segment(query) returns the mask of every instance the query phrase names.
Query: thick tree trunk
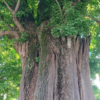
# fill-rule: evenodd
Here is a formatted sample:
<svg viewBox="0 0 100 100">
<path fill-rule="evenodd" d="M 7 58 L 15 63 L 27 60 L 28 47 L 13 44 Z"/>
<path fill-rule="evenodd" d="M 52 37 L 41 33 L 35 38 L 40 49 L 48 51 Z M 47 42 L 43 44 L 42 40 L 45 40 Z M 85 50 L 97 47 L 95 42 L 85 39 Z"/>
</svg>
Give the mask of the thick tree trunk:
<svg viewBox="0 0 100 100">
<path fill-rule="evenodd" d="M 34 59 L 30 62 L 26 62 L 28 63 L 23 71 L 22 79 L 20 87 L 19 98 L 18 100 L 95 100 L 93 93 L 91 84 L 90 79 L 90 71 L 88 59 L 89 51 L 90 37 L 86 37 L 88 38 L 86 40 L 79 37 L 76 38 L 75 41 L 71 41 L 71 37 L 67 37 L 67 40 L 63 38 L 59 39 L 54 38 L 47 32 L 43 31 L 44 29 L 44 25 L 40 25 L 42 26 L 38 28 L 38 39 L 40 44 L 39 59 L 39 64 L 37 64 L 34 60 Z M 32 58 L 29 58 L 25 61 L 29 61 L 27 60 Z"/>
<path fill-rule="evenodd" d="M 38 68 L 38 64 L 34 61 L 34 56 L 36 55 L 32 55 L 27 58 L 27 59 L 23 61 L 22 68 L 23 66 L 22 72 L 22 76 L 20 86 L 20 88 L 18 100 L 33 100 L 33 97 L 36 85 L 37 78 Z M 32 57 L 32 56 L 33 56 L 33 59 Z"/>
<path fill-rule="evenodd" d="M 20 50 L 22 51 L 21 54 L 20 53 L 21 58 L 22 68 L 22 76 L 20 86 L 19 95 L 18 100 L 33 100 L 34 93 L 36 85 L 37 78 L 38 72 L 38 65 L 40 64 L 36 63 L 36 57 L 38 57 L 38 51 L 36 47 L 38 41 L 36 40 L 38 40 L 36 35 L 36 31 L 35 33 L 34 30 L 35 26 L 34 23 L 30 22 L 25 22 L 28 24 L 25 24 L 25 26 L 27 30 L 32 30 L 30 31 L 29 32 L 30 36 L 28 41 L 27 42 L 27 46 L 26 50 L 24 47 L 25 50 Z M 22 53 L 24 52 L 23 51 L 28 52 L 27 55 L 23 56 L 21 55 Z"/>
<path fill-rule="evenodd" d="M 87 39 L 76 38 L 76 39 L 74 47 L 72 42 L 70 48 L 68 48 L 68 40 L 67 43 L 56 39 L 54 40 L 49 37 L 45 37 L 43 40 L 47 41 L 48 40 L 47 44 L 44 44 L 45 45 L 45 49 L 41 44 L 40 62 L 39 64 L 38 77 L 35 92 L 34 96 L 34 100 L 95 100 L 92 89 L 90 79 L 90 72 L 88 59 L 89 47 L 90 40 L 89 36 Z M 43 41 L 39 42 L 42 44 L 43 44 Z"/>
</svg>

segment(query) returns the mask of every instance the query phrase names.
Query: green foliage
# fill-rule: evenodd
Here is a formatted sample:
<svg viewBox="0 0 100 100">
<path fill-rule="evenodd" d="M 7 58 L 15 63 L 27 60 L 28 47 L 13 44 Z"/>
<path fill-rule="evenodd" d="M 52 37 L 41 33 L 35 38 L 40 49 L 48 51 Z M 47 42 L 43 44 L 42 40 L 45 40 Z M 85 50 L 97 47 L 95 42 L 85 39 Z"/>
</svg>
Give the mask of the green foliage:
<svg viewBox="0 0 100 100">
<path fill-rule="evenodd" d="M 6 97 L 6 100 L 13 100 L 18 98 L 19 89 L 21 74 L 21 64 L 20 57 L 16 52 L 13 47 L 13 44 L 11 40 L 9 42 L 7 36 L 4 37 L 1 37 L 0 42 L 0 100 L 4 100 L 4 97 Z"/>
<path fill-rule="evenodd" d="M 16 40 L 17 42 L 24 43 L 26 40 L 27 42 L 27 40 L 29 36 L 27 33 L 28 32 L 22 32 L 21 35 L 21 37 Z"/>
<path fill-rule="evenodd" d="M 97 89 L 99 88 L 95 85 L 92 85 L 93 90 L 95 98 L 98 99 L 100 99 L 100 89 Z"/>
<path fill-rule="evenodd" d="M 40 44 L 38 43 L 36 46 L 36 48 L 39 48 Z"/>
<path fill-rule="evenodd" d="M 38 0 L 27 0 L 29 6 L 32 11 L 33 9 L 34 14 L 33 15 L 34 18 L 36 23 L 37 23 L 37 14 L 38 4 Z"/>
<path fill-rule="evenodd" d="M 36 57 L 36 62 L 39 63 L 39 57 Z"/>
<path fill-rule="evenodd" d="M 6 23 L 11 24 L 12 23 L 11 18 L 11 14 L 9 10 L 7 8 L 3 3 L 0 3 L 0 30 L 8 30 L 6 26 Z"/>
<path fill-rule="evenodd" d="M 23 17 L 23 16 L 28 18 L 30 12 L 31 14 L 32 12 L 33 11 L 29 8 L 28 8 L 26 9 L 24 10 L 26 11 L 18 11 L 16 15 L 15 13 L 15 17 Z"/>
<path fill-rule="evenodd" d="M 100 29 L 98 24 L 94 22 L 92 26 L 90 28 L 90 33 L 92 36 L 91 37 L 91 41 L 89 55 L 89 61 L 90 67 L 91 71 L 90 69 L 91 74 L 91 78 L 95 79 L 95 74 L 97 74 L 98 73 L 100 77 L 100 47 L 99 49 L 100 45 L 99 43 L 100 39 L 100 34 L 99 33 Z"/>
<path fill-rule="evenodd" d="M 55 0 L 45 0 L 45 3 L 44 0 L 40 0 L 38 3 L 40 3 L 38 5 L 38 9 L 37 14 L 38 16 L 37 17 L 38 21 L 37 19 L 37 25 L 39 25 L 43 22 L 41 21 L 48 20 L 49 20 L 50 16 L 51 16 L 52 6 L 55 2 Z"/>
<path fill-rule="evenodd" d="M 63 16 L 61 13 L 59 9 L 59 6 L 56 4 L 52 5 L 52 9 L 53 11 L 51 13 L 50 24 L 52 28 L 51 30 L 51 34 L 54 34 L 54 36 L 60 38 L 58 37 L 65 36 L 74 36 L 78 34 L 79 35 L 85 37 L 89 35 L 87 34 L 89 31 L 89 26 L 90 20 L 85 18 L 84 15 L 85 11 L 83 14 L 83 10 L 85 10 L 81 7 L 84 6 L 86 8 L 84 5 L 84 3 L 79 3 L 75 6 L 72 6 L 72 2 L 64 2 L 63 8 L 62 10 Z"/>
</svg>

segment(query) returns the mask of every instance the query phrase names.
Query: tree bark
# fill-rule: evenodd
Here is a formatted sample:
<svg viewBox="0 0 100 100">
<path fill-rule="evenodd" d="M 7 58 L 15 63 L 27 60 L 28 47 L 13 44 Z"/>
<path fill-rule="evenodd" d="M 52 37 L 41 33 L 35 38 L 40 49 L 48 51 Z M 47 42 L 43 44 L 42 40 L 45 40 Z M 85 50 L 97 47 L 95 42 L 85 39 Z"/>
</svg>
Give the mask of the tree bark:
<svg viewBox="0 0 100 100">
<path fill-rule="evenodd" d="M 45 23 L 43 23 L 38 29 L 37 33 L 38 35 L 38 42 L 40 43 L 39 56 L 39 63 L 36 63 L 34 59 L 33 58 L 37 56 L 34 56 L 31 60 L 30 55 L 25 62 L 26 64 L 25 70 L 23 70 L 22 78 L 20 87 L 19 98 L 18 100 L 95 100 L 93 93 L 91 84 L 90 79 L 90 71 L 88 58 L 90 39 L 90 37 L 87 37 L 87 39 L 83 39 L 79 37 L 76 37 L 74 43 L 72 40 L 71 42 L 71 37 L 67 37 L 67 40 L 65 42 L 62 38 L 60 39 L 54 38 L 51 36 L 49 31 L 45 31 L 44 29 Z M 29 60 L 30 58 L 30 61 L 27 60 Z"/>
<path fill-rule="evenodd" d="M 87 37 L 87 39 L 83 39 L 79 37 L 74 38 L 74 41 L 71 41 L 71 37 L 54 38 L 50 33 L 50 30 L 46 31 L 45 28 L 46 22 L 45 20 L 37 29 L 36 33 L 28 34 L 32 36 L 29 41 L 22 44 L 18 43 L 15 43 L 15 48 L 16 50 L 19 54 L 21 58 L 22 66 L 22 75 L 18 100 L 95 100 L 93 93 L 91 84 L 90 79 L 90 71 L 88 58 L 90 39 L 90 37 Z M 20 33 L 26 31 L 15 16 L 19 8 L 20 2 L 20 0 L 18 0 L 18 1 L 14 10 L 12 10 L 6 1 L 7 0 L 3 0 L 6 5 L 11 13 L 12 14 L 12 18 Z M 14 35 L 16 39 L 18 36 L 17 32 L 13 31 L 2 31 L 0 32 L 0 36 L 7 35 Z M 36 47 L 37 43 L 41 44 L 38 51 Z M 56 0 L 57 3 L 59 7 L 61 14 L 61 8 L 58 1 Z M 36 57 L 39 57 L 39 62 L 36 62 Z M 27 32 L 31 30 L 26 28 Z M 79 2 L 81 1 L 79 0 L 74 0 Z M 100 23 L 96 21 L 98 24 Z"/>
<path fill-rule="evenodd" d="M 90 41 L 90 37 L 89 37 L 85 40 L 86 39 L 77 38 L 75 47 L 74 47 L 71 42 L 71 48 L 68 48 L 67 44 L 68 43 L 57 40 L 52 40 L 52 38 L 48 38 L 48 42 L 45 48 L 47 52 L 45 56 L 45 51 L 42 51 L 41 49 L 40 55 L 40 59 L 39 66 L 37 83 L 34 96 L 34 100 L 95 100 L 93 93 L 91 84 L 90 79 L 90 72 L 88 59 L 89 45 Z M 43 42 L 44 41 L 39 42 L 42 44 Z M 42 46 L 41 44 L 41 48 L 43 48 Z"/>
</svg>

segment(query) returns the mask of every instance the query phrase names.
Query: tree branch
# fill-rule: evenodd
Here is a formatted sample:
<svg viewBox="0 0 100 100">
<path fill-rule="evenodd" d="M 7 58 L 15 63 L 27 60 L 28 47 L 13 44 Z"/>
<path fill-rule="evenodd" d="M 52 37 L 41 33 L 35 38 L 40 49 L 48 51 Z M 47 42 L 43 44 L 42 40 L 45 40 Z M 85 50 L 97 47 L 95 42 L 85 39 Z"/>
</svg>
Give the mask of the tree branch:
<svg viewBox="0 0 100 100">
<path fill-rule="evenodd" d="M 4 76 L 3 78 L 1 75 L 0 80 L 4 78 Z"/>
<path fill-rule="evenodd" d="M 20 31 L 21 32 L 23 32 L 25 30 L 18 20 L 13 14 L 12 17 L 12 18 L 15 24 L 18 28 Z"/>
<path fill-rule="evenodd" d="M 16 14 L 18 10 L 20 5 L 20 0 L 18 0 L 18 1 L 15 8 L 15 12 Z"/>
<path fill-rule="evenodd" d="M 96 21 L 100 26 L 100 21 L 93 18 L 92 20 Z"/>
<path fill-rule="evenodd" d="M 96 19 L 89 17 L 91 16 L 85 16 L 88 17 L 95 21 L 100 25 L 100 21 Z"/>
<path fill-rule="evenodd" d="M 14 29 L 10 26 L 11 25 L 6 24 L 6 26 L 10 31 Z"/>
<path fill-rule="evenodd" d="M 18 28 L 20 32 L 23 32 L 25 30 L 18 20 L 15 16 L 15 15 L 17 12 L 20 4 L 20 0 L 18 0 L 17 4 L 16 5 L 15 10 L 12 10 L 6 1 L 7 0 L 3 0 L 6 5 L 10 11 L 12 15 L 12 18 L 15 24 Z"/>
<path fill-rule="evenodd" d="M 3 0 L 5 4 L 11 13 L 13 13 L 13 11 L 6 1 L 7 0 Z"/>
<path fill-rule="evenodd" d="M 13 30 L 13 29 L 10 25 L 6 24 L 6 26 L 9 30 Z M 1 21 L 4 22 L 4 19 L 2 18 L 0 18 Z"/>
<path fill-rule="evenodd" d="M 62 16 L 62 13 L 60 5 L 58 1 L 59 0 L 56 0 L 56 2 L 58 5 L 59 9 L 61 13 Z"/>
<path fill-rule="evenodd" d="M 0 37 L 3 36 L 8 35 L 12 35 L 17 39 L 19 37 L 17 32 L 15 31 L 0 31 Z"/>
</svg>

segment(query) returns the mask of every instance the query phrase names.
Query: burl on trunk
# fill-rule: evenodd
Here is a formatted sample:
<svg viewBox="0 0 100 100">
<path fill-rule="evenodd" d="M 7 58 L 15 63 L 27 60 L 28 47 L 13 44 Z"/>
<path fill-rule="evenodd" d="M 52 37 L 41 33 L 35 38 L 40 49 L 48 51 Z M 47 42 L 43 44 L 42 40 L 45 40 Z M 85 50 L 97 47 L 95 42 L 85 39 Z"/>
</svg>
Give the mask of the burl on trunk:
<svg viewBox="0 0 100 100">
<path fill-rule="evenodd" d="M 31 62 L 26 63 L 26 65 L 24 66 L 28 66 L 30 67 L 25 67 L 25 70 L 23 70 L 23 72 L 19 95 L 19 99 L 17 100 L 95 100 L 93 93 L 91 84 L 90 79 L 90 71 L 88 58 L 90 39 L 90 37 L 87 37 L 87 39 L 83 39 L 79 37 L 76 37 L 74 41 L 71 40 L 71 37 L 61 38 L 59 39 L 54 37 L 50 35 L 50 32 L 44 31 L 44 27 L 42 24 L 41 27 L 39 27 L 37 32 L 38 36 L 38 41 L 40 45 L 39 52 L 39 63 L 36 63 L 35 60 L 32 58 L 27 58 L 27 60 L 29 59 L 33 59 Z M 33 66 L 32 64 L 33 61 Z"/>
</svg>

